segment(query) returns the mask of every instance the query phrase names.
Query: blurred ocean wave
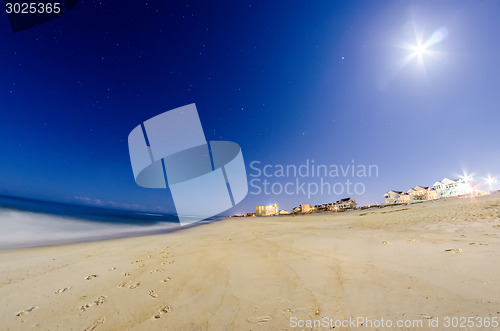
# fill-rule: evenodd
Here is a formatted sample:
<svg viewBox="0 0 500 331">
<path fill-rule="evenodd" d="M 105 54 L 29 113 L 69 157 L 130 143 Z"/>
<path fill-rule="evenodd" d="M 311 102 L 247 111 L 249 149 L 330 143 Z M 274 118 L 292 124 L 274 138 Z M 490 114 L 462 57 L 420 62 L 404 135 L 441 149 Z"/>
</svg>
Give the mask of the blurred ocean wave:
<svg viewBox="0 0 500 331">
<path fill-rule="evenodd" d="M 62 244 L 99 240 L 166 233 L 182 228 L 178 222 L 177 216 L 173 215 L 126 210 L 113 209 L 81 205 L 75 205 L 5 196 L 0 196 L 0 249 L 5 249 Z M 195 224 L 197 225 L 206 224 L 216 219 L 210 219 Z"/>
</svg>

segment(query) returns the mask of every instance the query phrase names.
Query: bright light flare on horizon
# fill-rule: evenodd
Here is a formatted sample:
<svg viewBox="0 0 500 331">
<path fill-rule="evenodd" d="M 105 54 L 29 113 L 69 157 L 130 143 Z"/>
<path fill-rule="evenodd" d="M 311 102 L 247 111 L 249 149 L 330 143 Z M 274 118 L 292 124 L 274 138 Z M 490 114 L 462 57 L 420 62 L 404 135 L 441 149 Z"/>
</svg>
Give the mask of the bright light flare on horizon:
<svg viewBox="0 0 500 331">
<path fill-rule="evenodd" d="M 498 182 L 496 181 L 498 181 L 496 177 L 491 177 L 489 174 L 485 181 L 489 186 L 490 190 L 491 193 L 493 190 L 493 184 Z"/>
<path fill-rule="evenodd" d="M 464 171 L 463 175 L 460 176 L 460 177 L 464 182 L 468 184 L 468 183 L 472 182 L 473 178 L 473 174 L 466 174 L 468 173 Z"/>
</svg>

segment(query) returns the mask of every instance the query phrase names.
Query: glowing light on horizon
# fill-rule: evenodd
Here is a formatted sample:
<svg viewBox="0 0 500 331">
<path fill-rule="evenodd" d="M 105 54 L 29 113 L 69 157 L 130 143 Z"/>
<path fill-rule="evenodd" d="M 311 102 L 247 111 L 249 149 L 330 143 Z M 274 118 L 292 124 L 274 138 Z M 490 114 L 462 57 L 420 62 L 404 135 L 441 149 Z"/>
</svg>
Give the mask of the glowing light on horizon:
<svg viewBox="0 0 500 331">
<path fill-rule="evenodd" d="M 489 174 L 487 178 L 486 177 L 486 182 L 489 186 L 490 190 L 491 193 L 493 190 L 493 184 L 498 182 L 496 181 L 498 181 L 496 177 L 491 177 Z"/>
<path fill-rule="evenodd" d="M 460 176 L 460 177 L 465 183 L 469 184 L 473 179 L 473 175 L 471 174 L 466 174 L 468 173 L 464 171 L 463 175 Z"/>
</svg>

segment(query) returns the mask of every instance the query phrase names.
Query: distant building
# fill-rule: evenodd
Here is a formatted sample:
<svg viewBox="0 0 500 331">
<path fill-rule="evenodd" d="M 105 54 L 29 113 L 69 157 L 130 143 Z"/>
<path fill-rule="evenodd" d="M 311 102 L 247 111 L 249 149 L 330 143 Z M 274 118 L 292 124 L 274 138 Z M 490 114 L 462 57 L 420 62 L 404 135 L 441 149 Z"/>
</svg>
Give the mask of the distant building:
<svg viewBox="0 0 500 331">
<path fill-rule="evenodd" d="M 350 198 L 345 198 L 340 200 L 336 203 L 339 209 L 342 210 L 355 209 L 356 207 L 356 201 L 353 199 L 349 197 Z"/>
<path fill-rule="evenodd" d="M 384 195 L 386 205 L 387 204 L 395 204 L 402 203 L 402 199 L 401 197 L 403 193 L 402 191 L 390 190 L 392 191 L 390 191 Z"/>
<path fill-rule="evenodd" d="M 331 203 L 327 203 L 326 206 L 326 210 L 329 211 L 339 211 L 339 205 L 338 207 L 337 203 L 333 202 Z"/>
<path fill-rule="evenodd" d="M 402 192 L 400 196 L 400 203 L 409 203 L 411 199 L 411 197 L 408 193 Z"/>
<path fill-rule="evenodd" d="M 256 216 L 266 216 L 277 215 L 278 213 L 278 208 L 277 204 L 272 204 L 274 205 L 262 206 L 257 206 L 256 209 Z"/>
<path fill-rule="evenodd" d="M 418 201 L 429 200 L 433 200 L 437 199 L 437 194 L 435 189 L 427 187 L 428 186 L 416 186 L 416 187 L 409 190 L 408 193 L 410 197 L 410 201 Z"/>
<path fill-rule="evenodd" d="M 279 213 L 279 215 L 288 215 L 289 213 L 285 210 L 280 210 Z"/>
<path fill-rule="evenodd" d="M 435 189 L 437 198 L 453 197 L 458 196 L 462 196 L 473 193 L 472 186 L 461 179 L 453 179 L 445 178 L 441 181 L 439 181 L 434 184 Z"/>
<path fill-rule="evenodd" d="M 311 213 L 313 211 L 313 207 L 310 206 L 312 205 L 307 204 L 304 204 L 300 205 L 301 209 L 301 213 Z"/>
<path fill-rule="evenodd" d="M 427 193 L 427 200 L 434 200 L 438 199 L 438 197 L 437 192 L 435 188 L 431 188 Z"/>
<path fill-rule="evenodd" d="M 326 211 L 327 209 L 326 204 L 321 204 L 319 205 L 315 205 L 314 207 L 316 211 Z"/>
</svg>

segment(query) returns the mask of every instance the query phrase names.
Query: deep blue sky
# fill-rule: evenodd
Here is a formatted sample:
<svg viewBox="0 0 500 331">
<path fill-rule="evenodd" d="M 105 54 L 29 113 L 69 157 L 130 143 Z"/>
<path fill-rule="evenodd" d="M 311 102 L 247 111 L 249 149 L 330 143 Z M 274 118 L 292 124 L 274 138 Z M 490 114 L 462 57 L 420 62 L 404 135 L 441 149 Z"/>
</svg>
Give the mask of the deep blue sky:
<svg viewBox="0 0 500 331">
<path fill-rule="evenodd" d="M 499 132 L 500 108 L 500 47 L 498 41 L 500 6 L 499 1 L 397 1 L 239 2 L 81 1 L 72 11 L 46 24 L 17 33 L 11 33 L 5 13 L 0 15 L 0 156 L 0 194 L 77 203 L 94 203 L 109 206 L 173 213 L 174 207 L 168 190 L 142 189 L 135 184 L 128 155 L 127 136 L 136 125 L 164 111 L 195 102 L 208 140 L 229 140 L 240 144 L 247 167 L 254 159 L 266 164 L 301 164 L 309 160 L 324 164 L 377 164 L 379 177 L 359 180 L 367 186 L 365 194 L 354 197 L 362 203 L 382 202 L 384 192 L 393 189 L 405 190 L 416 185 L 430 185 L 446 176 L 453 177 L 465 170 L 476 173 L 477 181 L 488 174 L 497 175 L 500 162 Z M 301 203 L 319 203 L 337 200 L 346 196 L 279 196 L 249 195 L 242 203 L 226 213 L 253 211 L 256 204 L 277 203 L 288 210 Z M 425 73 L 415 59 L 398 70 L 398 65 L 411 51 L 397 47 L 404 43 L 416 44 L 415 27 L 426 41 L 436 30 L 446 29 L 448 37 L 428 49 L 442 54 L 438 60 L 424 54 Z M 293 179 L 270 179 L 284 183 Z"/>
</svg>

